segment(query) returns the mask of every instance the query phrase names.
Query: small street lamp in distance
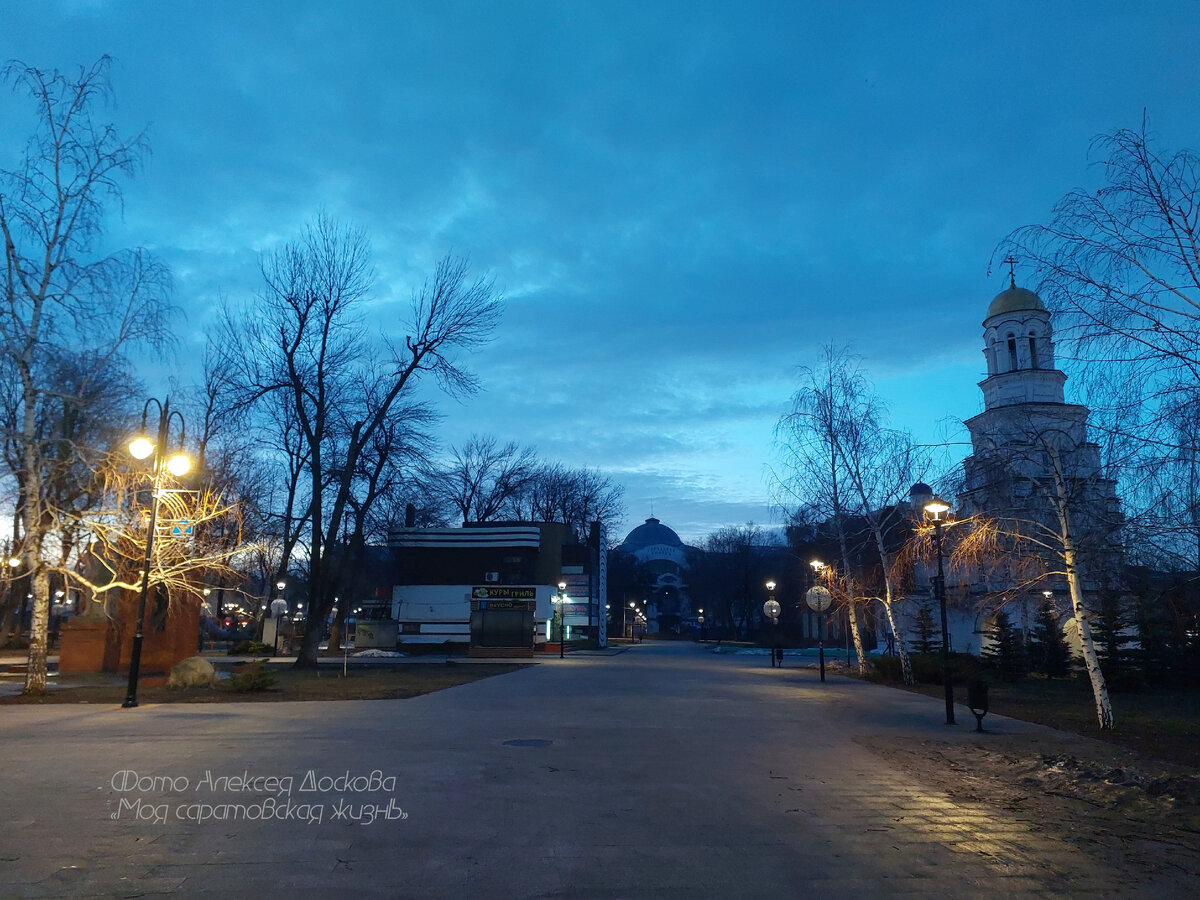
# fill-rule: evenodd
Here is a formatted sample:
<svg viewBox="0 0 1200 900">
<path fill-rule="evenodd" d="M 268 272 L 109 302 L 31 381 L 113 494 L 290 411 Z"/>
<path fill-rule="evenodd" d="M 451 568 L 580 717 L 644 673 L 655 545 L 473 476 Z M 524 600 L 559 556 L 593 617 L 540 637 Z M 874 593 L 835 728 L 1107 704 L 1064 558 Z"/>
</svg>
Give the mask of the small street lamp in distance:
<svg viewBox="0 0 1200 900">
<path fill-rule="evenodd" d="M 558 582 L 558 595 L 559 631 L 559 637 L 560 659 L 565 658 L 565 599 L 564 595 L 567 585 L 565 581 Z"/>
<path fill-rule="evenodd" d="M 924 505 L 924 511 L 934 527 L 935 541 L 935 551 L 937 558 L 937 575 L 934 582 L 935 593 L 940 609 L 942 640 L 942 660 L 946 713 L 946 724 L 955 724 L 952 674 L 951 669 L 948 633 L 947 608 L 943 559 L 942 531 L 951 508 L 949 504 L 935 495 Z"/>
</svg>

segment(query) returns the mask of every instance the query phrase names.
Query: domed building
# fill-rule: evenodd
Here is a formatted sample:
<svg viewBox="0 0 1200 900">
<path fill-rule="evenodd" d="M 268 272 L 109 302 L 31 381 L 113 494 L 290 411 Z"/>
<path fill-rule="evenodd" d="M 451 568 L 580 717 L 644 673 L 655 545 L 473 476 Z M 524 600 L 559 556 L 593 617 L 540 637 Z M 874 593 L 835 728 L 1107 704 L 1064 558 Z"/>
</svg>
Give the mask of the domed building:
<svg viewBox="0 0 1200 900">
<path fill-rule="evenodd" d="M 630 531 L 617 550 L 632 556 L 637 562 L 646 566 L 656 577 L 651 596 L 646 598 L 650 631 L 656 630 L 658 619 L 676 621 L 686 606 L 686 572 L 689 567 L 686 548 L 676 532 L 656 518 L 652 517 Z"/>
</svg>

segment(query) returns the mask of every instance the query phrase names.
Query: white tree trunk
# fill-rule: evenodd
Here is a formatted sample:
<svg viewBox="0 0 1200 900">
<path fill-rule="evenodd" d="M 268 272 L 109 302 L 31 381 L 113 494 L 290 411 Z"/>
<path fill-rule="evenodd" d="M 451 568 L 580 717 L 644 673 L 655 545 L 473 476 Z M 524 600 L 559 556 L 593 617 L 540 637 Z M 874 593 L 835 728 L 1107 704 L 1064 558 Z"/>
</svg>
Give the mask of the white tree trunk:
<svg viewBox="0 0 1200 900">
<path fill-rule="evenodd" d="M 1114 718 L 1105 680 L 1095 649 L 1083 596 L 1083 591 L 1077 564 L 1074 530 L 1069 508 L 1070 497 L 1060 453 L 1056 447 L 1047 444 L 1046 451 L 1052 465 L 1055 488 L 1054 496 L 1062 546 L 1063 561 L 1065 565 L 1073 613 L 1080 637 L 1082 655 L 1093 691 L 1099 724 L 1101 730 L 1111 730 L 1114 726 Z"/>
<path fill-rule="evenodd" d="M 33 595 L 29 649 L 24 692 L 28 694 L 41 694 L 45 692 L 47 683 L 47 664 L 50 605 L 48 575 L 43 571 L 36 573 L 31 583 L 31 591 Z"/>
<path fill-rule="evenodd" d="M 913 685 L 915 681 L 912 668 L 911 660 L 904 643 L 904 639 L 895 619 L 893 607 L 890 597 L 881 600 L 887 614 L 889 625 L 895 640 L 898 654 L 901 661 L 903 680 L 906 685 Z M 890 594 L 890 585 L 888 585 L 888 593 Z"/>
<path fill-rule="evenodd" d="M 864 677 L 868 674 L 867 665 L 863 648 L 860 631 L 858 625 L 856 611 L 856 603 L 851 599 L 847 599 L 850 628 L 857 657 L 857 665 L 860 677 Z"/>
<path fill-rule="evenodd" d="M 1075 553 L 1073 548 L 1069 546 L 1064 552 L 1069 588 L 1073 612 L 1080 638 L 1084 663 L 1092 686 L 1099 724 L 1101 730 L 1111 730 L 1114 726 L 1113 712 L 1105 681 L 1095 649 L 1083 599 L 1079 577 L 1075 565 Z"/>
</svg>

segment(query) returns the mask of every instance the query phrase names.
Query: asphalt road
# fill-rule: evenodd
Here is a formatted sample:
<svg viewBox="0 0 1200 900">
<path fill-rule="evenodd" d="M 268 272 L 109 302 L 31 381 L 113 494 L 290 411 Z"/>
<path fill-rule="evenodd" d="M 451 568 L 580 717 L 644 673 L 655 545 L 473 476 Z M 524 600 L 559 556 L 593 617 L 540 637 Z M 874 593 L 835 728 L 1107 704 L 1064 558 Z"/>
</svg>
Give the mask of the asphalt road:
<svg viewBox="0 0 1200 900">
<path fill-rule="evenodd" d="M 133 710 L 77 705 L 1 707 L 0 897 L 147 897 L 162 894 L 221 897 L 610 898 L 1186 896 L 1187 883 L 1107 864 L 1013 812 L 982 800 L 957 800 L 867 745 L 914 740 L 969 741 L 975 723 L 963 708 L 957 726 L 945 726 L 942 701 L 833 676 L 822 685 L 813 669 L 771 669 L 767 655 L 714 654 L 694 644 L 644 644 L 612 656 L 575 656 L 413 699 L 351 702 L 145 705 Z M 1008 735 L 1046 729 L 992 716 L 988 727 Z"/>
</svg>

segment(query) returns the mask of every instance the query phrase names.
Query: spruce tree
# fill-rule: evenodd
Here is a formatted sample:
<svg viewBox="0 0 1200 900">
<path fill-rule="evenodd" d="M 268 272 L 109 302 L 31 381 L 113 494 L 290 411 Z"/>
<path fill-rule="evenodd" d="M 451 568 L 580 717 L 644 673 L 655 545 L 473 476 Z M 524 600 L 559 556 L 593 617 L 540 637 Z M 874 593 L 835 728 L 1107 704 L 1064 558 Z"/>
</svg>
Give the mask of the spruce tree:
<svg viewBox="0 0 1200 900">
<path fill-rule="evenodd" d="M 1070 659 L 1059 618 L 1052 604 L 1046 600 L 1039 610 L 1034 626 L 1031 653 L 1035 669 L 1050 678 L 1066 678 L 1070 673 Z"/>
<path fill-rule="evenodd" d="M 1136 673 L 1133 668 L 1129 646 L 1133 641 L 1125 632 L 1128 622 L 1115 591 L 1101 591 L 1100 610 L 1091 623 L 1093 637 L 1101 669 L 1107 682 L 1114 687 L 1122 686 L 1129 687 L 1137 682 Z"/>
<path fill-rule="evenodd" d="M 1135 622 L 1137 637 L 1137 647 L 1131 654 L 1135 666 L 1142 678 L 1149 683 L 1161 683 L 1172 678 L 1173 663 L 1170 645 L 1170 623 L 1163 614 L 1162 608 L 1154 605 L 1145 598 L 1139 598 L 1137 606 Z"/>
<path fill-rule="evenodd" d="M 940 652 L 941 648 L 940 632 L 934 622 L 930 609 L 926 606 L 920 606 L 913 628 L 914 637 L 910 642 L 910 649 L 912 653 L 929 654 Z"/>
<path fill-rule="evenodd" d="M 1014 682 L 1020 680 L 1028 672 L 1024 644 L 1017 639 L 1014 628 L 1005 612 L 999 611 L 995 615 L 987 634 L 991 642 L 982 652 L 982 656 L 996 667 L 1000 679 L 1005 682 Z"/>
</svg>

